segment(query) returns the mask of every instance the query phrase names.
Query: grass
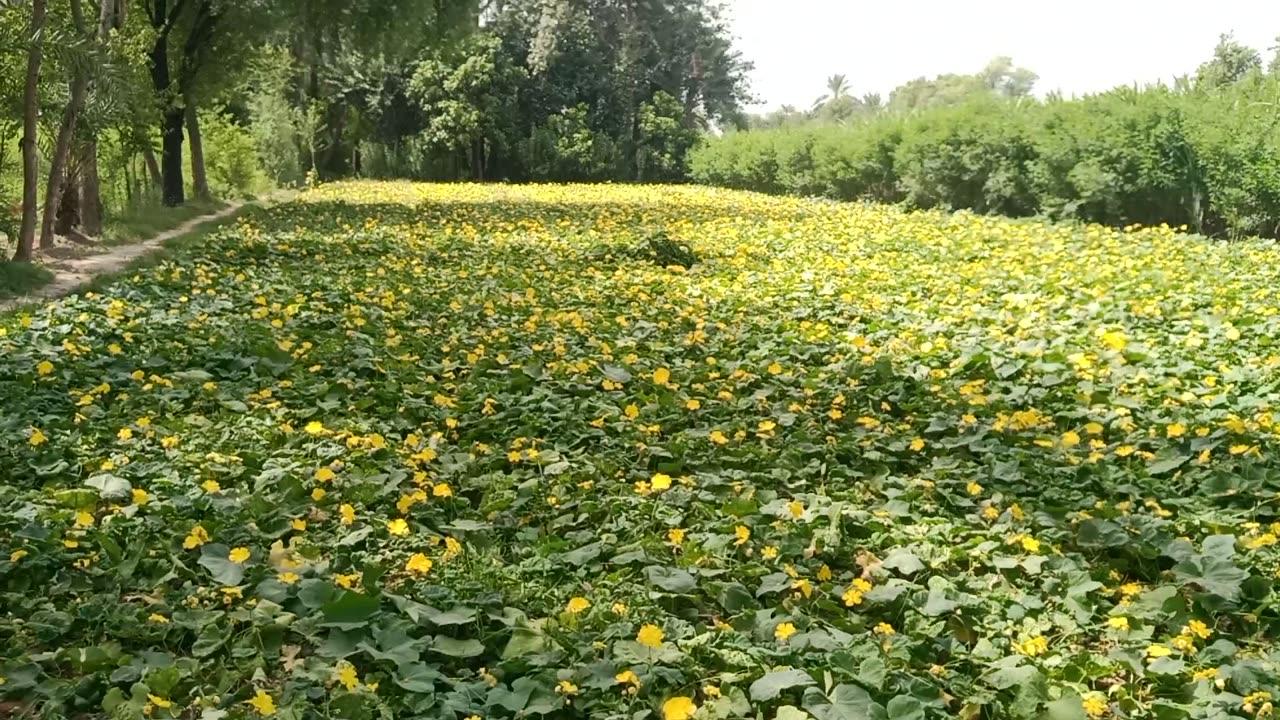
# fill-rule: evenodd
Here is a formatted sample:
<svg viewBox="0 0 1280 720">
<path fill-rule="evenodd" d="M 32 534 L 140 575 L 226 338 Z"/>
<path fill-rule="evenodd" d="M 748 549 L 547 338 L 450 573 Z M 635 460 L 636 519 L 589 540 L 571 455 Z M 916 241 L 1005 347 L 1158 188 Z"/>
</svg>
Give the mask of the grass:
<svg viewBox="0 0 1280 720">
<path fill-rule="evenodd" d="M 50 270 L 38 264 L 30 263 L 0 262 L 0 300 L 21 296 L 29 293 L 52 281 L 54 275 Z"/>
<path fill-rule="evenodd" d="M 225 202 L 218 200 L 193 200 L 179 207 L 145 206 L 128 210 L 120 216 L 107 222 L 102 240 L 104 245 L 111 246 L 138 242 L 175 227 L 194 218 L 215 212 L 227 206 Z"/>
</svg>

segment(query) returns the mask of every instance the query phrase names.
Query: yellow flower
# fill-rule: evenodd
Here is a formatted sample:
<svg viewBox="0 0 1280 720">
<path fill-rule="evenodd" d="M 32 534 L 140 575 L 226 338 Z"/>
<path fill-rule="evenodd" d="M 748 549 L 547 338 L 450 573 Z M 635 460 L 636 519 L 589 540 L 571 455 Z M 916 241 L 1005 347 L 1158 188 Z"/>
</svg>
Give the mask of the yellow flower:
<svg viewBox="0 0 1280 720">
<path fill-rule="evenodd" d="M 654 648 L 660 648 L 663 644 L 664 634 L 661 628 L 652 624 L 646 624 L 637 632 L 636 641 L 643 645 Z"/>
<path fill-rule="evenodd" d="M 133 434 L 132 430 L 126 427 L 120 429 L 117 434 L 118 439 L 122 441 L 126 441 L 132 438 Z"/>
<path fill-rule="evenodd" d="M 1020 541 L 1021 546 L 1026 552 L 1033 553 L 1038 553 L 1041 549 L 1041 545 L 1039 541 L 1030 537 L 1023 537 Z"/>
<path fill-rule="evenodd" d="M 163 709 L 171 707 L 173 703 L 169 700 L 153 694 L 148 694 L 147 697 L 149 702 L 156 707 L 162 708 Z"/>
<path fill-rule="evenodd" d="M 325 431 L 323 424 L 319 421 L 309 421 L 304 428 L 305 432 L 310 435 L 319 435 Z"/>
<path fill-rule="evenodd" d="M 878 635 L 889 636 L 896 634 L 894 629 L 889 623 L 880 622 L 873 628 L 873 632 Z"/>
<path fill-rule="evenodd" d="M 332 469 L 328 467 L 321 467 L 315 471 L 314 476 L 315 480 L 319 482 L 328 482 L 333 480 L 336 476 L 336 475 Z"/>
<path fill-rule="evenodd" d="M 352 573 L 350 574 L 336 574 L 334 577 L 335 583 L 340 586 L 347 589 L 352 589 L 361 577 L 360 573 Z"/>
<path fill-rule="evenodd" d="M 131 492 L 131 498 L 134 505 L 143 506 L 149 502 L 149 495 L 144 489 L 134 488 Z"/>
<path fill-rule="evenodd" d="M 797 632 L 796 626 L 789 622 L 782 622 L 775 629 L 775 638 L 782 642 L 786 642 L 789 638 Z"/>
<path fill-rule="evenodd" d="M 686 408 L 691 411 L 699 410 L 701 406 L 701 402 L 697 399 L 689 399 L 686 403 Z"/>
<path fill-rule="evenodd" d="M 556 692 L 568 696 L 575 695 L 578 691 L 579 688 L 573 682 L 566 680 L 561 680 L 556 687 Z"/>
<path fill-rule="evenodd" d="M 573 614 L 581 613 L 589 608 L 591 604 L 589 600 L 584 597 L 577 596 L 570 599 L 566 606 L 566 612 Z"/>
<path fill-rule="evenodd" d="M 1081 440 L 1080 435 L 1073 431 L 1066 431 L 1061 437 L 1061 443 L 1063 447 L 1068 448 L 1074 447 L 1080 444 Z"/>
<path fill-rule="evenodd" d="M 19 561 L 30 554 L 26 549 L 18 549 L 11 552 L 9 559 L 11 563 L 15 563 Z"/>
<path fill-rule="evenodd" d="M 966 487 L 968 494 L 972 496 L 980 495 L 983 491 L 983 486 L 976 482 L 970 481 Z"/>
<path fill-rule="evenodd" d="M 665 385 L 669 382 L 670 376 L 670 372 L 665 366 L 654 371 L 653 378 L 654 383 L 660 385 Z"/>
<path fill-rule="evenodd" d="M 1108 710 L 1108 705 L 1105 699 L 1101 694 L 1095 693 L 1091 693 L 1082 698 L 1082 704 L 1084 712 L 1090 717 L 1100 717 L 1106 714 Z"/>
<path fill-rule="evenodd" d="M 1107 625 L 1112 628 L 1120 630 L 1128 630 L 1130 627 L 1130 623 L 1128 618 L 1123 616 L 1116 616 L 1108 618 Z"/>
<path fill-rule="evenodd" d="M 148 616 L 148 621 L 157 624 L 169 624 L 170 622 L 169 618 L 157 613 L 153 613 Z"/>
<path fill-rule="evenodd" d="M 259 715 L 264 716 L 274 715 L 276 711 L 276 707 L 273 698 L 269 694 L 264 691 L 259 689 L 254 697 L 245 702 L 250 705 L 256 710 Z"/>
<path fill-rule="evenodd" d="M 171 449 L 177 446 L 179 442 L 178 438 L 174 436 L 167 436 L 161 439 L 161 444 L 163 448 L 167 449 Z"/>
<path fill-rule="evenodd" d="M 318 502 L 322 500 L 328 493 L 322 488 L 317 487 L 313 489 L 311 493 L 311 497 L 313 501 Z"/>
<path fill-rule="evenodd" d="M 726 445 L 729 441 L 722 431 L 718 430 L 714 430 L 708 435 L 711 442 L 717 445 Z"/>
<path fill-rule="evenodd" d="M 909 446 L 913 452 L 918 452 L 922 450 L 925 446 L 925 441 L 921 438 L 917 437 L 912 440 Z"/>
<path fill-rule="evenodd" d="M 31 428 L 28 440 L 29 444 L 33 447 L 37 447 L 47 442 L 48 438 L 40 429 L 35 428 Z"/>
<path fill-rule="evenodd" d="M 1034 657 L 1045 653 L 1048 649 L 1047 640 L 1042 636 L 1036 636 L 1020 643 L 1015 643 L 1015 649 L 1021 654 Z"/>
<path fill-rule="evenodd" d="M 672 480 L 669 475 L 662 473 L 655 473 L 650 480 L 650 487 L 654 490 L 666 490 L 670 488 Z"/>
<path fill-rule="evenodd" d="M 38 375 L 43 376 L 50 374 L 54 370 L 54 366 L 49 360 L 43 360 L 36 365 L 36 371 Z"/>
<path fill-rule="evenodd" d="M 216 481 L 211 479 L 203 482 L 201 486 L 204 491 L 211 494 L 218 493 L 221 489 L 220 484 Z"/>
<path fill-rule="evenodd" d="M 406 571 L 419 576 L 427 574 L 433 567 L 433 561 L 423 553 L 414 553 L 409 559 L 406 564 Z"/>
<path fill-rule="evenodd" d="M 697 706 L 691 698 L 682 696 L 678 696 L 671 698 L 664 702 L 662 709 L 662 714 L 663 720 L 690 720 L 694 715 L 697 710 Z"/>
<path fill-rule="evenodd" d="M 679 545 L 683 543 L 685 538 L 685 530 L 680 528 L 672 528 L 667 532 L 668 539 L 672 544 Z"/>
<path fill-rule="evenodd" d="M 358 675 L 353 665 L 345 661 L 340 661 L 337 666 L 334 676 L 335 680 L 349 691 L 355 690 L 359 685 Z"/>
<path fill-rule="evenodd" d="M 386 522 L 387 531 L 392 535 L 397 536 L 407 536 L 410 532 L 410 528 L 405 520 L 399 518 Z"/>
<path fill-rule="evenodd" d="M 352 505 L 343 503 L 339 508 L 340 517 L 340 523 L 343 525 L 350 525 L 354 523 L 356 517 L 354 509 Z"/>
<path fill-rule="evenodd" d="M 286 571 L 279 574 L 278 577 L 279 581 L 287 585 L 292 585 L 297 583 L 301 579 L 299 575 L 290 571 Z"/>
<path fill-rule="evenodd" d="M 185 549 L 193 549 L 207 543 L 210 539 L 210 537 L 205 529 L 201 525 L 196 525 L 191 530 L 189 534 L 185 539 L 183 545 Z"/>
<path fill-rule="evenodd" d="M 783 373 L 783 367 L 778 363 L 774 361 L 767 369 L 768 373 L 773 375 L 777 375 Z"/>
<path fill-rule="evenodd" d="M 1171 438 L 1176 438 L 1184 436 L 1187 431 L 1187 427 L 1181 423 L 1176 422 L 1166 426 L 1166 437 Z"/>
<path fill-rule="evenodd" d="M 94 515 L 85 511 L 80 511 L 76 513 L 74 524 L 78 527 L 92 527 L 96 521 Z"/>
<path fill-rule="evenodd" d="M 250 550 L 245 547 L 236 547 L 231 550 L 228 557 L 230 561 L 239 564 L 243 563 L 250 558 L 251 554 Z"/>
<path fill-rule="evenodd" d="M 1214 632 L 1202 621 L 1193 619 L 1189 621 L 1182 631 L 1185 634 L 1193 635 L 1201 639 L 1208 639 Z"/>
<path fill-rule="evenodd" d="M 291 521 L 291 527 L 294 531 L 301 532 L 306 530 L 307 526 L 307 521 L 300 518 L 296 518 Z"/>
<path fill-rule="evenodd" d="M 628 669 L 615 675 L 616 682 L 623 684 L 628 684 L 638 687 L 641 683 L 639 678 L 633 670 Z"/>
<path fill-rule="evenodd" d="M 1207 669 L 1198 670 L 1193 673 L 1193 681 L 1197 681 L 1217 678 L 1219 674 L 1218 668 L 1205 668 Z"/>
<path fill-rule="evenodd" d="M 803 503 L 797 500 L 793 500 L 786 505 L 793 519 L 797 519 L 803 516 L 804 512 L 804 507 Z"/>
<path fill-rule="evenodd" d="M 750 529 L 742 525 L 735 526 L 735 533 L 736 537 L 735 544 L 739 546 L 744 544 L 749 541 L 751 534 Z"/>
<path fill-rule="evenodd" d="M 1166 657 L 1172 654 L 1172 650 L 1168 646 L 1157 644 L 1151 644 L 1146 651 L 1146 656 L 1149 658 L 1155 658 Z"/>
</svg>

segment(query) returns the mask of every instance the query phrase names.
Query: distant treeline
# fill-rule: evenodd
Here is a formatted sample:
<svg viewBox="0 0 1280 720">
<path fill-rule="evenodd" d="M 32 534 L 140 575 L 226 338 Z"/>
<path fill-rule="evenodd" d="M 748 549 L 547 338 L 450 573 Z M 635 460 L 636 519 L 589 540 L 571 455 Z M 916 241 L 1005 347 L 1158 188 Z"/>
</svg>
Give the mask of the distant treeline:
<svg viewBox="0 0 1280 720">
<path fill-rule="evenodd" d="M 732 133 L 703 142 L 690 154 L 690 175 L 696 182 L 766 192 L 902 203 L 919 208 L 967 209 L 983 213 L 1089 221 L 1116 226 L 1165 223 L 1214 236 L 1280 236 L 1280 73 L 1275 62 L 1264 71 L 1259 55 L 1224 36 L 1214 56 L 1191 78 L 1181 78 L 1173 87 L 1123 88 L 1077 100 L 1052 97 L 1040 102 L 1021 93 L 977 92 L 904 111 L 862 112 L 841 123 L 822 122 L 822 109 L 757 125 L 757 129 Z"/>
</svg>

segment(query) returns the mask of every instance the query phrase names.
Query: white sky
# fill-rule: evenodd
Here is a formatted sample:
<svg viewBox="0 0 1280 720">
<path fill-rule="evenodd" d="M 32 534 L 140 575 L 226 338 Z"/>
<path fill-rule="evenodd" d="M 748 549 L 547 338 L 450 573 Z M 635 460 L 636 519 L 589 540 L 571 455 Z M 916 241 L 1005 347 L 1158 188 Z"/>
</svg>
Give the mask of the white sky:
<svg viewBox="0 0 1280 720">
<path fill-rule="evenodd" d="M 1210 55 L 1220 33 L 1234 31 L 1237 40 L 1261 51 L 1267 63 L 1280 28 L 1280 2 L 1273 0 L 907 0 L 725 0 L 738 47 L 756 66 L 750 83 L 763 111 L 788 103 L 806 110 L 823 91 L 828 75 L 846 73 L 853 93 L 880 92 L 886 101 L 892 88 L 914 77 L 976 72 L 995 56 L 1006 55 L 1039 74 L 1037 95 L 1057 88 L 1069 95 L 1103 90 L 1137 81 L 1144 83 L 1191 72 Z"/>
</svg>

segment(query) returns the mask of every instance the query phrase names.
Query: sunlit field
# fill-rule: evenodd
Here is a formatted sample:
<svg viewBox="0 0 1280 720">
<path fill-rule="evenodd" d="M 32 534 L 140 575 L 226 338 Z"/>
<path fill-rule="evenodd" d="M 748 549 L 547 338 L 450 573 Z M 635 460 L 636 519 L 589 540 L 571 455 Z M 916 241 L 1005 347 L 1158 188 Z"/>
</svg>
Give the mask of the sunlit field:
<svg viewBox="0 0 1280 720">
<path fill-rule="evenodd" d="M 0 700 L 16 717 L 285 718 L 906 718 L 1265 717 L 1280 690 L 1276 431 L 1280 254 L 1271 242 L 1213 242 L 1161 228 L 1120 231 L 772 197 L 694 187 L 413 185 L 354 182 L 322 186 L 78 296 L 0 317 Z"/>
</svg>

